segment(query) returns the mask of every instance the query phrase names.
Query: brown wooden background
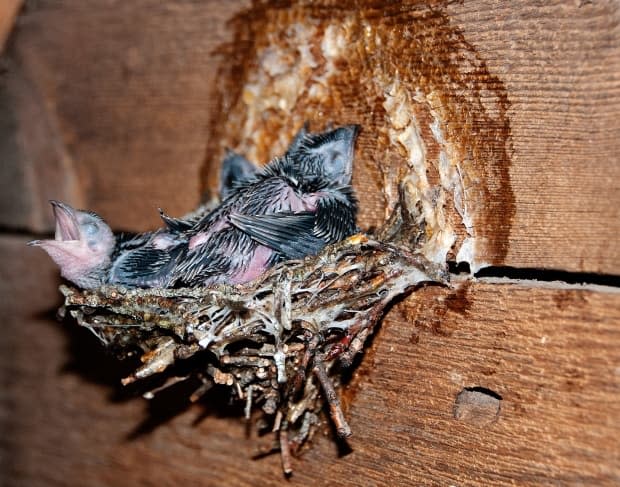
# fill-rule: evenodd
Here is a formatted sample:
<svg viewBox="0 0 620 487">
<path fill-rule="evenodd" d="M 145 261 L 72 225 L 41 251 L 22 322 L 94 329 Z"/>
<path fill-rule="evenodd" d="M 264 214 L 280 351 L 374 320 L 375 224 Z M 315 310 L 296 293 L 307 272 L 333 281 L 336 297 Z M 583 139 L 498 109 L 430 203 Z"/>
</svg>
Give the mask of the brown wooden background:
<svg viewBox="0 0 620 487">
<path fill-rule="evenodd" d="M 234 66 L 239 22 L 271 17 L 270 4 L 244 2 L 45 0 L 8 0 L 0 5 L 0 210 L 0 322 L 3 328 L 0 352 L 0 484 L 9 486 L 224 485 L 537 485 L 614 485 L 620 483 L 620 300 L 617 288 L 620 262 L 620 4 L 600 1 L 517 2 L 487 1 L 411 3 L 410 8 L 435 12 L 484 60 L 490 80 L 501 80 L 508 96 L 510 128 L 509 180 L 514 204 L 513 215 L 498 214 L 483 223 L 487 237 L 510 217 L 501 262 L 491 256 L 498 275 L 506 274 L 506 266 L 526 270 L 503 277 L 465 281 L 455 289 L 425 288 L 394 307 L 378 332 L 343 394 L 353 433 L 349 452 L 337 449 L 326 426 L 316 436 L 311 449 L 295 462 L 293 478 L 283 480 L 277 455 L 254 461 L 250 457 L 263 439 L 217 399 L 188 408 L 178 390 L 149 404 L 117 384 L 125 366 L 105 355 L 92 335 L 53 319 L 59 300 L 57 271 L 45 255 L 24 245 L 32 236 L 51 231 L 50 197 L 103 213 L 114 228 L 140 230 L 156 226 L 158 205 L 177 216 L 197 205 L 216 155 L 221 92 L 234 89 L 235 76 L 222 68 L 229 58 Z M 500 414 L 466 415 L 471 408 L 455 409 L 458 392 L 475 387 L 487 388 L 502 397 Z M 339 16 L 343 10 L 381 11 L 383 1 L 323 3 L 307 12 Z M 377 219 L 371 197 L 362 200 L 365 223 Z M 305 6 L 277 4 L 276 19 Z M 355 184 L 362 195 L 372 193 L 359 174 Z M 551 276 L 571 282 L 536 282 Z M 363 143 L 366 148 L 373 132 L 367 126 Z"/>
</svg>

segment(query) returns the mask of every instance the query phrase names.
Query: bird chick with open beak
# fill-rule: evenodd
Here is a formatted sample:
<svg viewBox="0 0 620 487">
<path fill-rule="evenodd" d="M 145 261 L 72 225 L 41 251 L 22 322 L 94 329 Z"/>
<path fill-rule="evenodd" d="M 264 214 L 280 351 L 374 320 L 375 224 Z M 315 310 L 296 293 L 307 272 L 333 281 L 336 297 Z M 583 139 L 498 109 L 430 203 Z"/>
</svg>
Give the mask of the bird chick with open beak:
<svg viewBox="0 0 620 487">
<path fill-rule="evenodd" d="M 187 242 L 177 233 L 165 228 L 150 232 L 135 234 L 120 233 L 115 235 L 107 224 L 100 216 L 93 212 L 75 209 L 68 204 L 51 200 L 56 222 L 55 239 L 37 240 L 31 241 L 27 245 L 42 247 L 60 268 L 61 276 L 81 288 L 88 289 L 95 288 L 105 284 L 120 284 L 131 287 L 163 287 L 167 285 L 169 272 L 176 258 L 181 252 L 182 244 Z"/>
<path fill-rule="evenodd" d="M 240 156 L 229 154 L 222 166 L 230 174 L 221 181 L 221 192 L 227 191 L 226 199 L 212 211 L 204 208 L 188 219 L 174 219 L 161 214 L 167 227 L 148 233 L 114 235 L 108 225 L 95 213 L 75 209 L 64 203 L 52 201 L 56 223 L 55 239 L 34 241 L 29 244 L 43 248 L 59 266 L 63 277 L 85 290 L 107 284 L 119 284 L 131 287 L 160 287 L 209 285 L 218 283 L 237 284 L 252 280 L 277 262 L 318 253 L 325 245 L 339 241 L 354 233 L 357 205 L 350 182 L 354 147 L 358 126 L 348 126 L 318 134 L 308 134 L 304 127 L 297 135 L 284 157 L 275 159 L 259 172 Z"/>
<path fill-rule="evenodd" d="M 38 240 L 31 241 L 27 245 L 40 247 L 45 250 L 59 267 L 62 276 L 82 288 L 87 289 L 97 287 L 107 282 L 107 273 L 116 244 L 116 239 L 110 228 L 100 216 L 89 211 L 77 210 L 66 204 L 52 199 L 51 203 L 55 217 L 56 225 L 54 239 Z"/>
<path fill-rule="evenodd" d="M 309 134 L 304 131 L 295 140 L 285 155 L 272 161 L 251 179 L 236 187 L 235 191 L 215 209 L 186 232 L 188 243 L 185 254 L 180 258 L 171 278 L 171 285 L 194 286 L 220 284 L 241 284 L 253 280 L 278 261 L 301 258 L 318 253 L 327 244 L 337 242 L 356 232 L 357 205 L 351 184 L 352 166 L 355 141 L 359 128 L 352 125 L 317 134 Z"/>
<path fill-rule="evenodd" d="M 182 244 L 186 242 L 181 233 L 191 227 L 213 208 L 206 206 L 199 207 L 190 218 L 176 219 L 167 216 L 159 210 L 166 227 L 155 231 L 137 234 L 125 233 L 114 234 L 106 222 L 94 212 L 76 209 L 63 202 L 51 200 L 56 223 L 55 238 L 51 239 L 30 241 L 28 245 L 42 247 L 59 267 L 62 277 L 83 289 L 95 288 L 104 284 L 120 284 L 131 287 L 165 287 L 168 283 L 169 272 L 180 254 Z M 220 183 L 220 191 L 223 197 L 233 191 L 235 186 L 252 177 L 259 169 L 241 156 L 230 151 L 222 162 L 222 177 Z"/>
</svg>

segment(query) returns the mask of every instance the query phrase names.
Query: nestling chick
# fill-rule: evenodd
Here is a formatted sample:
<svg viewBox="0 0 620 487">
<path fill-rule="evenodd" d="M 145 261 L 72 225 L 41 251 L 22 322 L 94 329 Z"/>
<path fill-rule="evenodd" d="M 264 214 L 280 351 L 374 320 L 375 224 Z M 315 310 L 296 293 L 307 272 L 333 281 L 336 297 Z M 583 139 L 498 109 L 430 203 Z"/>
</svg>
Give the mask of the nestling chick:
<svg viewBox="0 0 620 487">
<path fill-rule="evenodd" d="M 252 178 L 259 173 L 260 168 L 245 158 L 245 157 L 230 149 L 226 149 L 226 154 L 222 162 L 219 185 L 220 199 L 224 201 L 236 188 Z M 308 133 L 306 122 L 293 138 L 287 150 L 286 154 L 296 153 L 299 150 L 301 142 Z"/>
<path fill-rule="evenodd" d="M 167 215 L 160 209 L 160 216 L 167 227 L 153 232 L 136 235 L 119 243 L 110 271 L 109 278 L 109 283 L 135 287 L 168 287 L 171 282 L 171 273 L 178 260 L 183 256 L 187 248 L 187 239 L 184 235 L 213 209 L 208 205 L 203 205 L 189 215 L 182 218 L 174 218 Z M 237 187 L 258 174 L 259 168 L 242 156 L 228 149 L 222 163 L 219 188 L 221 201 L 233 194 Z"/>
<path fill-rule="evenodd" d="M 179 219 L 171 218 L 160 212 L 166 227 L 153 232 L 134 235 L 120 234 L 115 236 L 103 219 L 94 213 L 75 209 L 64 203 L 52 201 L 56 223 L 56 234 L 53 240 L 34 241 L 29 244 L 42 247 L 60 267 L 61 275 L 81 288 L 93 288 L 105 284 L 119 284 L 131 287 L 160 287 L 209 285 L 220 283 L 234 284 L 249 282 L 280 260 L 297 259 L 319 252 L 325 245 L 339 241 L 355 232 L 356 202 L 350 183 L 357 126 L 348 126 L 320 134 L 308 134 L 304 128 L 298 133 L 284 157 L 273 161 L 260 172 L 242 157 L 230 152 L 223 162 L 221 190 L 227 197 L 213 212 L 203 206 L 189 218 Z"/>
<path fill-rule="evenodd" d="M 176 219 L 168 217 L 160 210 L 161 217 L 166 224 L 166 228 L 151 232 L 136 234 L 122 233 L 115 235 L 105 221 L 94 212 L 74 209 L 68 204 L 53 200 L 51 202 L 56 223 L 55 239 L 29 241 L 29 246 L 38 246 L 45 250 L 59 267 L 63 277 L 79 287 L 86 289 L 95 288 L 107 283 L 120 284 L 131 287 L 166 287 L 171 267 L 175 260 L 181 253 L 180 245 L 185 242 L 179 233 L 190 228 L 212 209 L 205 206 L 199 207 L 190 218 Z M 258 170 L 254 165 L 241 156 L 231 152 L 222 163 L 222 173 L 227 175 L 221 180 L 220 191 L 224 194 L 230 193 L 234 186 L 253 176 Z"/>
<path fill-rule="evenodd" d="M 241 185 L 217 208 L 202 219 L 187 232 L 188 242 L 186 253 L 180 258 L 171 278 L 171 285 L 193 286 L 219 284 L 239 284 L 252 280 L 280 260 L 297 259 L 319 252 L 325 245 L 339 241 L 354 233 L 357 205 L 350 183 L 355 139 L 358 131 L 358 126 L 346 126 L 325 133 L 311 134 L 302 133 L 294 142 L 283 158 L 276 158 L 252 179 Z"/>
<path fill-rule="evenodd" d="M 220 179 L 219 188 L 221 200 L 225 200 L 229 195 L 233 193 L 237 186 L 250 179 L 256 175 L 259 171 L 258 167 L 241 155 L 227 148 L 220 172 Z"/>
<path fill-rule="evenodd" d="M 97 287 L 107 282 L 107 273 L 116 244 L 116 239 L 109 227 L 97 214 L 87 211 L 77 210 L 62 202 L 51 200 L 56 222 L 55 238 L 46 240 L 34 240 L 27 244 L 31 246 L 37 246 L 45 250 L 59 267 L 63 277 L 80 287 L 85 289 Z"/>
<path fill-rule="evenodd" d="M 134 235 L 120 234 L 117 238 L 117 243 L 108 274 L 108 284 L 119 284 L 130 287 L 168 287 L 170 273 L 183 251 L 183 247 L 187 242 L 180 233 L 164 228 L 155 231 Z"/>
</svg>

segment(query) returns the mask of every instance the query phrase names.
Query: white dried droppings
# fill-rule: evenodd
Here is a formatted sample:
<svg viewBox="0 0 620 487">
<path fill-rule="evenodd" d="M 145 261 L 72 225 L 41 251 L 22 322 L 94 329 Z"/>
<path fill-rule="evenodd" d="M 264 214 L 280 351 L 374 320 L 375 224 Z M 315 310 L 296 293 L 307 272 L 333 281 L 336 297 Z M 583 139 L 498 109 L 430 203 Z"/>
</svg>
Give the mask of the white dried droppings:
<svg viewBox="0 0 620 487">
<path fill-rule="evenodd" d="M 286 383 L 287 379 L 285 363 L 286 357 L 285 353 L 281 350 L 278 350 L 273 356 L 276 367 L 277 373 L 277 381 L 282 384 Z"/>
<path fill-rule="evenodd" d="M 313 54 L 311 48 L 318 29 L 313 24 L 294 24 L 289 27 L 285 43 L 275 37 L 278 33 L 272 33 L 267 46 L 257 53 L 257 69 L 253 70 L 243 89 L 242 101 L 245 106 L 246 119 L 241 132 L 249 138 L 241 149 L 249 159 L 258 159 L 256 151 L 265 135 L 265 129 L 264 118 L 266 112 L 275 112 L 284 120 L 288 118 L 301 97 L 307 98 L 307 87 L 320 64 Z M 281 152 L 288 142 L 287 132 L 283 131 L 282 135 L 272 149 L 274 155 Z"/>
<path fill-rule="evenodd" d="M 474 237 L 467 237 L 463 242 L 457 254 L 456 259 L 457 263 L 465 262 L 469 264 L 470 268 L 470 273 L 474 274 L 483 268 L 492 265 L 483 261 L 479 261 L 476 256 L 476 247 L 477 239 Z"/>
<path fill-rule="evenodd" d="M 410 208 L 420 207 L 426 230 L 426 240 L 419 251 L 432 262 L 441 263 L 446 261 L 448 253 L 456 242 L 456 235 L 444 212 L 448 202 L 448 196 L 458 180 L 457 175 L 445 151 L 440 155 L 437 169 L 440 175 L 441 186 L 433 186 L 429 183 L 427 172 L 429 163 L 426 148 L 417 119 L 414 114 L 413 104 L 418 102 L 412 95 L 408 87 L 404 86 L 399 80 L 395 78 L 384 92 L 384 101 L 383 106 L 387 113 L 389 122 L 388 133 L 391 144 L 400 146 L 405 150 L 410 171 L 402 180 Z M 439 122 L 436 122 L 431 130 L 435 137 L 442 137 Z"/>
<path fill-rule="evenodd" d="M 331 24 L 326 27 L 322 42 L 321 43 L 321 48 L 323 56 L 326 60 L 331 61 L 340 57 L 343 56 L 348 46 L 346 33 L 347 27 L 346 23 L 351 21 L 349 20 L 342 25 L 336 24 Z"/>
<path fill-rule="evenodd" d="M 447 140 L 441 127 L 444 125 L 439 114 L 436 110 L 430 110 L 434 121 L 429 125 L 436 141 L 442 148 L 439 157 L 439 173 L 443 187 L 452 194 L 453 205 L 460 217 L 465 230 L 469 237 L 464 239 L 457 251 L 457 262 L 467 262 L 472 270 L 486 267 L 486 263 L 478 262 L 476 257 L 475 230 L 473 222 L 472 209 L 469 204 L 468 191 L 466 187 L 461 158 L 459 151 L 451 141 Z M 437 97 L 432 94 L 428 97 L 430 106 L 435 106 L 433 102 Z"/>
</svg>

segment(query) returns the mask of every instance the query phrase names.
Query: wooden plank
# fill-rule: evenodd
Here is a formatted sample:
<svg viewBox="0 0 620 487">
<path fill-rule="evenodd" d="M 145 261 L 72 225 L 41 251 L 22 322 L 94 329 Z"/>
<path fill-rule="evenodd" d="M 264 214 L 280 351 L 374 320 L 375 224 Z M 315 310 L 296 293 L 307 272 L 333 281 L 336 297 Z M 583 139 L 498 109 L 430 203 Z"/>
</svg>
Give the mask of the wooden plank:
<svg viewBox="0 0 620 487">
<path fill-rule="evenodd" d="M 3 52 L 5 44 L 11 32 L 19 10 L 23 4 L 23 0 L 5 0 L 0 6 L 0 54 Z"/>
<path fill-rule="evenodd" d="M 618 433 L 614 418 L 619 412 L 617 400 L 620 389 L 616 348 L 619 338 L 620 294 L 572 289 L 535 288 L 522 285 L 480 282 L 467 285 L 453 292 L 431 289 L 416 293 L 405 305 L 397 307 L 375 340 L 376 346 L 358 372 L 359 382 L 351 411 L 353 429 L 357 419 L 363 424 L 375 414 L 374 423 L 383 426 L 371 430 L 363 426 L 353 442 L 357 465 L 374 465 L 354 476 L 352 483 L 370 479 L 380 486 L 382 472 L 389 471 L 394 484 L 408 481 L 446 485 L 553 484 L 571 485 L 584 483 L 611 485 L 619 481 L 620 452 L 616 440 Z M 455 401 L 462 388 L 484 387 L 502 396 L 501 409 L 495 422 L 490 414 L 484 424 L 455 420 Z M 336 471 L 343 476 L 346 469 L 336 466 Z"/>
<path fill-rule="evenodd" d="M 395 183 L 412 153 L 388 137 L 399 134 L 398 117 L 387 108 L 389 85 L 400 81 L 392 101 L 406 97 L 424 144 L 431 187 L 437 184 L 438 157 L 442 148 L 460 169 L 469 212 L 472 249 L 468 255 L 474 267 L 489 264 L 617 274 L 620 270 L 620 246 L 613 245 L 619 232 L 620 170 L 620 8 L 616 2 L 510 2 L 497 0 L 427 4 L 335 4 L 327 0 L 321 3 L 271 4 L 178 2 L 155 7 L 148 1 L 123 2 L 111 8 L 99 2 L 36 2 L 22 15 L 9 57 L 44 108 L 52 130 L 53 149 L 17 157 L 5 181 L 40 153 L 57 154 L 67 175 L 78 183 L 70 192 L 42 177 L 41 182 L 1 192 L 8 203 L 30 205 L 38 216 L 21 225 L 12 217 L 3 218 L 6 225 L 39 229 L 52 224 L 45 202 L 55 192 L 102 213 L 116 228 L 143 229 L 159 225 L 156 206 L 178 216 L 196 205 L 206 182 L 213 188 L 224 146 L 237 147 L 261 163 L 282 150 L 294 130 L 307 118 L 318 128 L 331 121 L 360 123 L 363 127 L 354 180 L 361 202 L 361 225 L 366 228 L 380 224 L 396 195 Z M 458 236 L 455 254 L 467 233 L 448 193 L 445 224 L 425 227 L 436 236 L 449 224 Z M 440 144 L 430 126 L 435 120 L 448 142 Z M 32 202 L 15 203 L 33 193 L 33 187 L 46 194 Z M 27 131 L 8 137 L 25 140 L 37 140 Z M 338 52 L 339 28 L 346 41 Z"/>
<path fill-rule="evenodd" d="M 0 112 L 0 152 L 2 156 L 2 165 L 0 165 L 0 223 L 4 228 L 27 230 L 39 232 L 53 229 L 53 219 L 48 202 L 51 199 L 71 201 L 80 208 L 84 203 L 82 182 L 78 180 L 74 170 L 71 155 L 60 141 L 58 122 L 48 109 L 47 102 L 36 87 L 12 60 L 4 60 L 8 70 L 0 79 L 0 103 L 3 108 Z"/>
<path fill-rule="evenodd" d="M 620 7 L 617 3 L 569 2 L 521 3 L 517 7 L 508 1 L 452 2 L 447 9 L 450 19 L 484 60 L 490 72 L 503 82 L 510 101 L 508 113 L 512 139 L 510 178 L 516 209 L 512 220 L 505 263 L 516 267 L 549 267 L 567 270 L 619 274 L 620 248 L 615 242 L 620 231 L 620 55 Z M 506 216 L 501 214 L 489 219 L 488 228 L 500 225 Z"/>
<path fill-rule="evenodd" d="M 0 224 L 14 228 L 51 229 L 53 224 L 47 198 L 68 198 L 71 203 L 98 211 L 115 227 L 135 230 L 146 229 L 160 224 L 157 208 L 162 207 L 175 216 L 186 213 L 198 204 L 202 190 L 198 175 L 204 156 L 209 114 L 213 109 L 217 70 L 213 67 L 222 59 L 217 49 L 231 37 L 226 22 L 248 2 L 177 2 L 154 5 L 151 1 L 121 2 L 115 5 L 88 0 L 32 2 L 21 16 L 8 57 L 8 69 L 32 95 L 26 98 L 15 95 L 13 90 L 5 88 L 6 109 L 0 113 L 9 127 L 0 131 L 0 144 L 10 149 L 28 144 L 9 161 L 13 167 L 2 180 L 15 182 L 14 186 L 4 185 L 0 203 L 3 208 L 13 208 L 13 213 L 0 212 Z M 44 111 L 38 116 L 54 129 L 45 136 L 38 132 L 33 136 L 32 121 L 19 122 L 31 98 L 40 99 Z M 59 168 L 58 173 L 78 182 L 76 191 L 68 192 L 47 178 L 43 169 L 50 166 L 50 158 Z M 29 144 L 40 145 L 44 144 L 45 152 L 32 154 Z M 25 172 L 35 180 L 11 176 Z M 49 161 L 38 164 L 43 157 Z"/>
<path fill-rule="evenodd" d="M 415 1 L 409 5 L 382 3 L 348 9 L 330 2 L 286 6 L 261 4 L 235 24 L 237 39 L 253 38 L 241 60 L 221 74 L 233 80 L 221 95 L 227 123 L 211 124 L 217 136 L 210 138 L 208 154 L 219 154 L 223 145 L 233 146 L 262 161 L 282 150 L 293 131 L 309 118 L 318 128 L 331 121 L 362 124 L 354 180 L 360 199 L 362 225 L 379 225 L 397 198 L 397 182 L 408 177 L 412 207 L 421 207 L 429 244 L 428 254 L 441 261 L 456 236 L 453 252 L 476 268 L 487 265 L 554 268 L 573 271 L 619 273 L 620 246 L 613 244 L 620 229 L 620 166 L 618 158 L 620 146 L 620 8 L 617 3 L 547 2 L 542 4 L 493 1 L 485 2 L 451 2 L 448 8 L 433 8 Z"/>
<path fill-rule="evenodd" d="M 0 307 L 4 333 L 0 358 L 2 389 L 0 397 L 0 475 L 4 485 L 190 485 L 430 485 L 584 485 L 614 485 L 620 481 L 620 452 L 618 448 L 620 395 L 620 294 L 611 288 L 571 288 L 558 284 L 533 286 L 531 282 L 472 282 L 451 290 L 436 287 L 421 289 L 391 311 L 344 393 L 346 413 L 354 433 L 350 443 L 352 452 L 340 457 L 326 426 L 319 431 L 312 448 L 294 463 L 295 473 L 289 481 L 283 479 L 277 454 L 254 462 L 250 455 L 270 437 L 257 438 L 253 427 L 247 429 L 241 419 L 241 408 L 231 408 L 216 397 L 204 404 L 188 407 L 179 388 L 152 404 L 149 412 L 145 401 L 120 388 L 118 380 L 128 370 L 105 353 L 91 334 L 55 322 L 52 316 L 59 299 L 55 269 L 42 253 L 24 246 L 23 237 L 1 237 L 0 242 Z M 488 407 L 465 399 L 455 416 L 456 398 L 464 388 L 484 387 L 502 397 L 498 416 Z"/>
</svg>

